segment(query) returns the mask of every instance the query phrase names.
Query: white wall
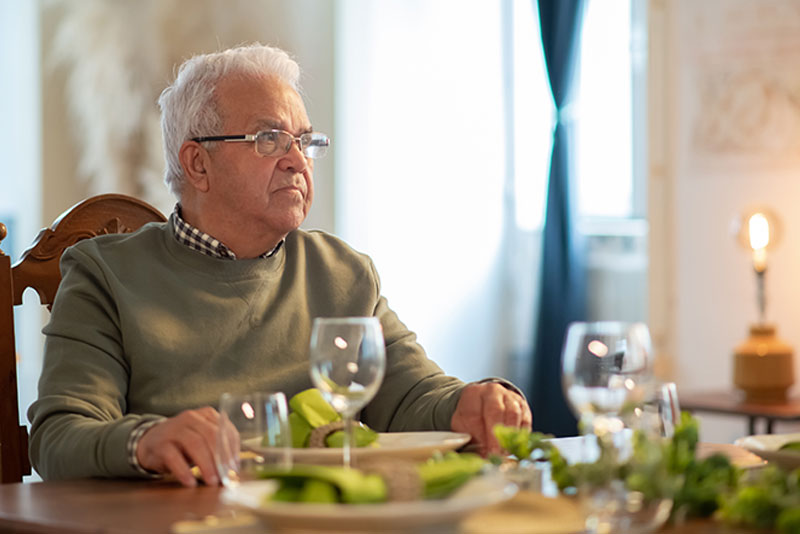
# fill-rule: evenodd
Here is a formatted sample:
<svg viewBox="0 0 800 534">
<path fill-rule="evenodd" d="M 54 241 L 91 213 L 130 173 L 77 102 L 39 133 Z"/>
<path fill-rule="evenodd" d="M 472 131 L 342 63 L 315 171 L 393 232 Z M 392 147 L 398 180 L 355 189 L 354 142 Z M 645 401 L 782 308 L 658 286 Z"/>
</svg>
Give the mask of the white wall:
<svg viewBox="0 0 800 534">
<path fill-rule="evenodd" d="M 139 0 L 122 2 L 52 0 L 42 2 L 42 107 L 43 121 L 42 144 L 47 147 L 42 159 L 43 223 L 49 224 L 63 210 L 94 192 L 128 192 L 151 201 L 164 212 L 171 211 L 174 201 L 167 192 L 156 200 L 143 194 L 141 185 L 124 183 L 126 179 L 84 176 L 78 168 L 84 133 L 71 111 L 67 66 L 79 56 L 83 62 L 97 62 L 100 66 L 88 71 L 100 77 L 100 83 L 87 76 L 79 81 L 93 81 L 84 87 L 85 92 L 97 94 L 98 109 L 112 108 L 129 95 L 116 95 L 103 85 L 103 76 L 110 76 L 102 62 L 123 62 L 138 69 L 143 80 L 135 90 L 149 92 L 142 97 L 150 103 L 140 125 L 116 121 L 132 128 L 133 141 L 147 147 L 140 159 L 159 169 L 149 187 L 159 192 L 167 190 L 161 183 L 160 161 L 152 162 L 146 154 L 162 151 L 156 101 L 159 93 L 174 77 L 174 70 L 182 60 L 194 55 L 257 40 L 286 49 L 301 65 L 305 102 L 314 127 L 329 134 L 333 132 L 334 3 L 327 0 L 297 0 L 290 3 L 276 0 L 192 0 L 192 10 L 187 10 L 184 0 Z M 333 172 L 336 150 L 315 165 L 316 192 L 314 205 L 304 226 L 333 230 Z M 59 31 L 65 24 L 81 37 L 68 42 L 76 49 L 69 53 L 55 53 Z M 115 165 L 108 164 L 109 172 L 118 170 Z"/>
<path fill-rule="evenodd" d="M 747 336 L 749 324 L 757 319 L 756 288 L 750 255 L 736 243 L 730 232 L 731 220 L 753 206 L 767 205 L 783 219 L 783 243 L 768 257 L 767 288 L 767 317 L 778 325 L 778 334 L 796 348 L 800 348 L 800 298 L 800 212 L 797 208 L 800 192 L 800 4 L 795 0 L 679 0 L 653 3 L 652 45 L 656 47 L 651 84 L 651 183 L 650 207 L 653 248 L 651 255 L 651 316 L 658 346 L 669 361 L 667 372 L 686 391 L 732 388 L 732 348 Z M 703 416 L 703 440 L 730 441 L 746 433 L 745 420 Z"/>
</svg>

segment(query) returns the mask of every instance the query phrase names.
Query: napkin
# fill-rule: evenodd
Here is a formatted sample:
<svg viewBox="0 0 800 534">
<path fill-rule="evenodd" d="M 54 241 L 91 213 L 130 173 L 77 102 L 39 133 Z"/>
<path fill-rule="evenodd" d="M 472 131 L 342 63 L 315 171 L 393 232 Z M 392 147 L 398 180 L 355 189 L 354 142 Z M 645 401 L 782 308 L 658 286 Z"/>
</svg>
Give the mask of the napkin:
<svg viewBox="0 0 800 534">
<path fill-rule="evenodd" d="M 267 466 L 258 473 L 260 477 L 280 480 L 280 487 L 270 498 L 271 500 L 297 502 L 362 504 L 385 502 L 391 500 L 409 500 L 410 489 L 415 498 L 434 499 L 446 497 L 483 469 L 487 462 L 476 454 L 451 452 L 418 464 L 393 460 L 385 463 L 366 466 L 362 469 L 347 468 L 336 466 L 307 465 L 299 464 L 287 470 Z M 396 488 L 398 481 L 415 486 L 411 488 Z M 409 471 L 414 475 L 412 479 L 407 478 Z"/>
<path fill-rule="evenodd" d="M 334 423 L 341 421 L 341 417 L 324 398 L 318 389 L 312 388 L 297 393 L 288 401 L 292 412 L 288 415 L 293 447 L 298 448 L 308 447 L 314 429 L 321 429 L 325 431 L 325 427 Z M 353 429 L 353 443 L 355 447 L 365 447 L 375 442 L 378 437 L 378 433 L 359 422 Z M 340 430 L 333 430 L 324 437 L 326 447 L 342 447 L 344 440 L 344 432 Z"/>
</svg>

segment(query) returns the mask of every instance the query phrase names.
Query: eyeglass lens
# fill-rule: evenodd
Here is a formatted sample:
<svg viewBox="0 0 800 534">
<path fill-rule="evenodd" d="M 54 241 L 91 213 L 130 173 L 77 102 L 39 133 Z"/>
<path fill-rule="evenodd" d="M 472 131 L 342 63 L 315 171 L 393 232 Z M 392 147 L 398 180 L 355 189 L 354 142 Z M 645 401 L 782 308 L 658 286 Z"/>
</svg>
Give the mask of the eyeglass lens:
<svg viewBox="0 0 800 534">
<path fill-rule="evenodd" d="M 287 132 L 279 130 L 270 130 L 257 133 L 256 141 L 256 150 L 261 154 L 265 156 L 272 156 L 285 154 L 290 150 L 292 143 L 297 139 Z M 329 138 L 324 134 L 313 132 L 303 134 L 298 138 L 301 151 L 308 157 L 313 159 L 324 156 L 330 143 Z"/>
</svg>

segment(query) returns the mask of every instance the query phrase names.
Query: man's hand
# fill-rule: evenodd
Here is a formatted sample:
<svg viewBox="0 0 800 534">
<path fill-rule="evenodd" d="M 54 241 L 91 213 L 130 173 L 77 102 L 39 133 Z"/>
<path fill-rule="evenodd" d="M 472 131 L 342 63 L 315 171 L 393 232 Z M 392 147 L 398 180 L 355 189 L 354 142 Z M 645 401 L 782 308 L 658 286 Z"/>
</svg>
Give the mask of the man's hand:
<svg viewBox="0 0 800 534">
<path fill-rule="evenodd" d="M 136 452 L 137 460 L 142 468 L 159 473 L 172 474 L 183 486 L 196 487 L 197 481 L 191 470 L 191 466 L 197 466 L 206 484 L 214 486 L 219 484 L 213 453 L 216 447 L 216 438 L 220 417 L 215 408 L 205 407 L 194 410 L 186 410 L 149 428 L 140 438 Z"/>
<path fill-rule="evenodd" d="M 532 420 L 531 411 L 525 400 L 518 394 L 497 383 L 474 383 L 466 386 L 462 392 L 460 399 L 451 420 L 451 427 L 452 431 L 468 433 L 472 436 L 472 444 L 476 446 L 480 455 L 500 454 L 502 450 L 496 439 L 492 430 L 495 425 L 500 424 L 513 427 L 531 428 Z"/>
</svg>

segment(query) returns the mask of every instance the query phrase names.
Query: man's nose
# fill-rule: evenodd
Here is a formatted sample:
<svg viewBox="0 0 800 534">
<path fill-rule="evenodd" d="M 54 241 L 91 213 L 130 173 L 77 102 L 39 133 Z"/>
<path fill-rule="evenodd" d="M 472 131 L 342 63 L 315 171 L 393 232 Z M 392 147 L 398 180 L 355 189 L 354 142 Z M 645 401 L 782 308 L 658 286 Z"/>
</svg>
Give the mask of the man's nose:
<svg viewBox="0 0 800 534">
<path fill-rule="evenodd" d="M 280 169 L 283 170 L 297 172 L 303 172 L 307 166 L 307 159 L 303 152 L 302 152 L 299 139 L 294 139 L 290 148 L 286 154 L 281 158 L 278 164 Z"/>
</svg>

